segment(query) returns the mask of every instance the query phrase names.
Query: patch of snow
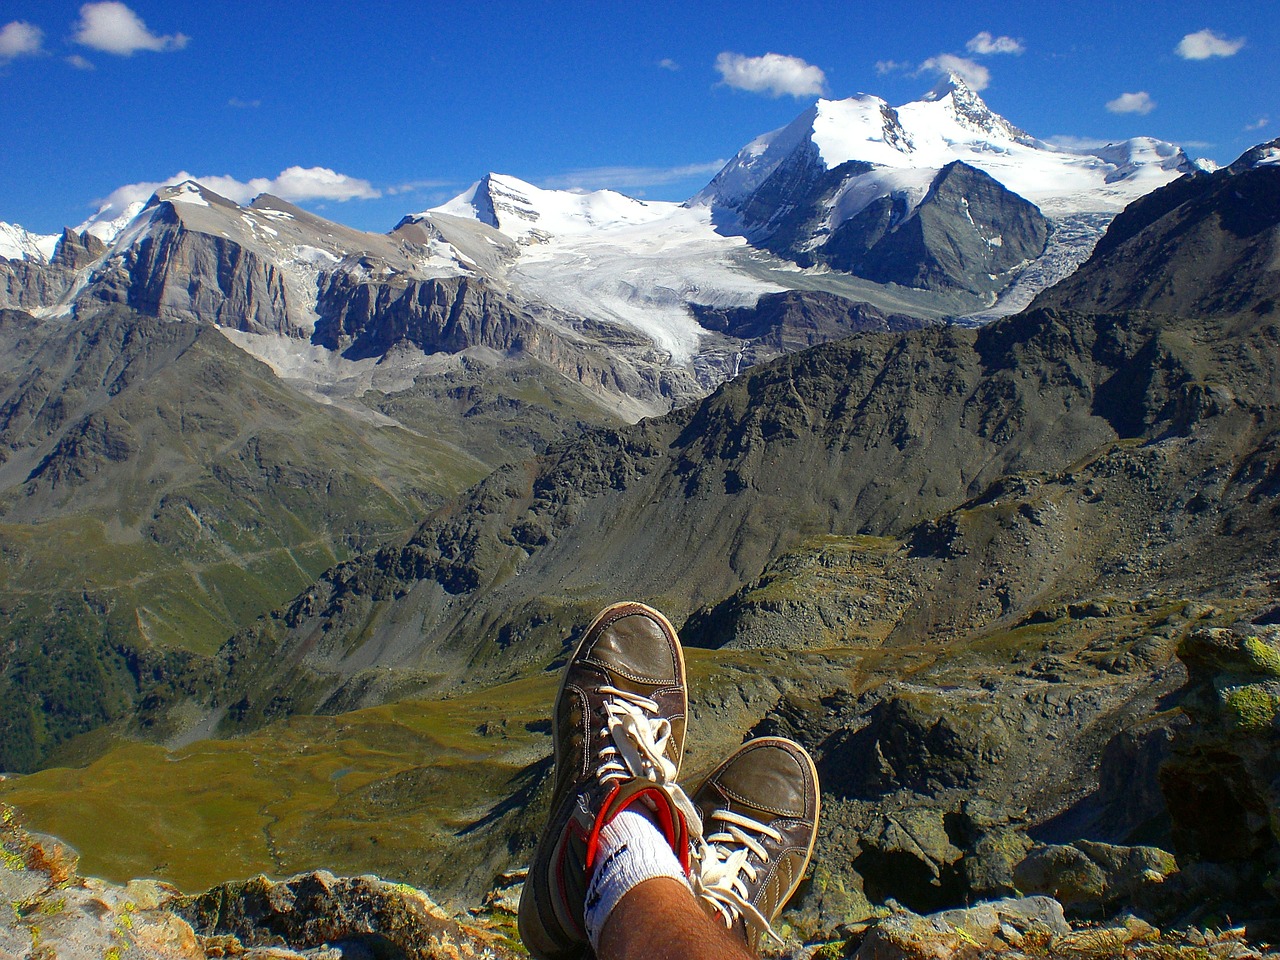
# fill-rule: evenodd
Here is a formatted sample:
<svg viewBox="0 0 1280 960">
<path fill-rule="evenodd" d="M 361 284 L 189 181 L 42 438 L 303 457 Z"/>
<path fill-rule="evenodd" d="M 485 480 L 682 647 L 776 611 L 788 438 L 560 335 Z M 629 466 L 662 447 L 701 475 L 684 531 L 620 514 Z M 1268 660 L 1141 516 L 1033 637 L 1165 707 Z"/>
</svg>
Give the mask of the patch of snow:
<svg viewBox="0 0 1280 960">
<path fill-rule="evenodd" d="M 1253 161 L 1253 166 L 1265 166 L 1280 165 L 1280 146 L 1269 145 L 1259 151 L 1257 156 Z"/>
<path fill-rule="evenodd" d="M 539 242 L 553 236 L 578 235 L 630 225 L 651 223 L 664 215 L 663 205 L 646 203 L 609 190 L 578 192 L 541 189 L 511 176 L 490 174 L 454 199 L 419 216 L 435 212 L 481 220 L 515 240 L 523 242 Z"/>
<path fill-rule="evenodd" d="M 833 230 L 842 223 L 858 214 L 871 203 L 885 196 L 899 196 L 906 202 L 906 213 L 913 211 L 925 197 L 937 173 L 935 169 L 913 168 L 894 168 L 882 167 L 861 176 L 850 178 L 842 187 L 833 201 L 826 223 L 828 230 Z"/>
<path fill-rule="evenodd" d="M 528 297 L 544 301 L 567 313 L 622 324 L 649 337 L 678 364 L 692 360 L 705 333 L 692 314 L 689 303 L 728 307 L 753 305 L 762 294 L 785 289 L 779 285 L 747 275 L 737 265 L 733 256 L 747 247 L 744 239 L 716 234 L 707 208 L 688 208 L 671 202 L 646 205 L 656 216 L 644 223 L 621 223 L 592 232 L 553 237 L 526 250 L 508 275 L 508 280 Z"/>
<path fill-rule="evenodd" d="M 292 259 L 302 262 L 320 266 L 337 264 L 341 258 L 327 250 L 304 244 L 299 244 L 292 247 Z"/>
<path fill-rule="evenodd" d="M 61 235 L 46 236 L 31 233 L 19 225 L 0 222 L 0 258 L 15 260 L 29 260 L 46 264 L 51 258 Z"/>
<path fill-rule="evenodd" d="M 47 262 L 51 260 L 61 239 L 61 234 L 47 235 L 37 236 L 35 240 L 35 245 L 37 249 Z"/>
<path fill-rule="evenodd" d="M 185 203 L 197 206 L 211 206 L 205 198 L 199 185 L 191 181 L 186 181 L 174 187 L 158 192 L 162 199 L 172 202 Z"/>
<path fill-rule="evenodd" d="M 279 233 L 276 229 L 261 223 L 248 213 L 244 213 L 241 218 L 255 232 L 260 230 L 268 234 L 273 237 L 278 237 Z"/>
<path fill-rule="evenodd" d="M 79 233 L 87 232 L 109 245 L 120 235 L 145 207 L 145 201 L 140 200 L 129 203 L 117 216 L 111 217 L 110 213 L 116 209 L 113 205 L 105 205 L 94 215 L 79 225 L 75 230 Z"/>
</svg>

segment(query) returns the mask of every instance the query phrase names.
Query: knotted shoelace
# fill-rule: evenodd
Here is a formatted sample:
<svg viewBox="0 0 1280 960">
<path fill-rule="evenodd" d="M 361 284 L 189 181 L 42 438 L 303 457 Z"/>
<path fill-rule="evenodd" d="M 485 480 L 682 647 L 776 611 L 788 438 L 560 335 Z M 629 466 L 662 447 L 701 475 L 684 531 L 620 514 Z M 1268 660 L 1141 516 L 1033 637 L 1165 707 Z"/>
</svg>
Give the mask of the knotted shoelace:
<svg viewBox="0 0 1280 960">
<path fill-rule="evenodd" d="M 670 721 L 658 715 L 659 705 L 650 698 L 607 685 L 599 691 L 609 698 L 604 703 L 610 740 L 598 753 L 597 777 L 601 783 L 639 779 L 649 782 L 663 791 L 685 818 L 691 838 L 701 839 L 701 821 L 696 809 L 682 788 L 676 783 L 677 765 L 665 752 L 673 732 Z"/>
<path fill-rule="evenodd" d="M 753 833 L 781 843 L 782 837 L 778 831 L 747 816 L 728 810 L 716 810 L 709 819 L 723 825 L 723 829 L 706 836 L 696 853 L 699 864 L 692 877 L 694 892 L 719 913 L 728 929 L 740 916 L 749 929 L 765 933 L 781 944 L 783 940 L 773 929 L 769 921 L 748 898 L 748 883 L 756 880 L 759 870 L 766 868 L 769 853 Z M 748 860 L 753 852 L 760 862 L 754 865 Z"/>
</svg>

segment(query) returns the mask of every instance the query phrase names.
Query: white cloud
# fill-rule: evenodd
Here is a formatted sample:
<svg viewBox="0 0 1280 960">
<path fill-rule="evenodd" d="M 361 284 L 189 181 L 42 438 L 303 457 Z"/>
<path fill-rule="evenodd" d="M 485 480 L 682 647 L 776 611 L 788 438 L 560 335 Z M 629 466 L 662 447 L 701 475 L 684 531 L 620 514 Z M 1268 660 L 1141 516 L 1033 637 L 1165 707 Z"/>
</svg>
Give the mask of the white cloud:
<svg viewBox="0 0 1280 960">
<path fill-rule="evenodd" d="M 244 182 L 227 175 L 212 175 L 198 176 L 182 171 L 162 181 L 134 183 L 120 187 L 100 202 L 100 214 L 110 208 L 111 215 L 118 215 L 130 202 L 146 200 L 161 187 L 193 180 L 216 193 L 240 204 L 247 203 L 259 194 L 269 193 L 288 201 L 374 199 L 383 195 L 366 180 L 350 177 L 322 167 L 304 168 L 293 165 L 274 178 L 254 178 Z"/>
<path fill-rule="evenodd" d="M 247 100 L 237 97 L 233 97 L 228 100 L 227 106 L 238 109 L 252 109 L 260 107 L 262 102 L 260 99 Z"/>
<path fill-rule="evenodd" d="M 920 72 L 932 72 L 945 75 L 949 74 L 957 76 L 974 91 L 981 91 L 987 88 L 990 82 L 990 71 L 984 66 L 972 60 L 952 54 L 941 54 L 925 61 L 920 67 Z"/>
<path fill-rule="evenodd" d="M 775 97 L 786 95 L 797 97 L 817 96 L 824 92 L 826 84 L 825 74 L 820 68 L 809 64 L 800 58 L 772 53 L 756 57 L 725 51 L 717 56 L 715 66 L 726 86 L 753 92 L 767 93 Z"/>
<path fill-rule="evenodd" d="M 912 62 L 908 61 L 882 60 L 876 62 L 875 67 L 877 74 L 881 76 L 896 72 L 912 70 L 916 67 Z"/>
<path fill-rule="evenodd" d="M 403 183 L 386 188 L 385 193 L 392 196 L 408 193 L 415 193 L 427 190 L 437 190 L 441 188 L 461 186 L 453 181 L 434 179 L 423 179 Z"/>
<path fill-rule="evenodd" d="M 1203 60 L 1215 57 L 1229 57 L 1234 55 L 1245 46 L 1246 38 L 1229 39 L 1207 28 L 1195 33 L 1185 35 L 1174 50 L 1180 57 L 1190 60 Z"/>
<path fill-rule="evenodd" d="M 152 33 L 138 15 L 123 3 L 111 0 L 83 4 L 80 11 L 81 19 L 77 24 L 74 40 L 78 44 L 109 53 L 128 56 L 140 50 L 161 52 L 181 49 L 186 46 L 190 38 L 180 33 L 160 36 Z"/>
<path fill-rule="evenodd" d="M 43 53 L 43 31 L 38 27 L 25 21 L 13 21 L 0 28 L 0 62 L 23 56 L 34 56 Z"/>
<path fill-rule="evenodd" d="M 1144 90 L 1136 92 L 1127 92 L 1105 104 L 1108 111 L 1119 114 L 1130 113 L 1145 115 L 1153 111 L 1157 104 Z"/>
<path fill-rule="evenodd" d="M 576 170 L 543 179 L 539 185 L 547 189 L 580 189 L 584 190 L 611 189 L 617 190 L 674 183 L 694 177 L 715 175 L 728 161 L 720 159 L 711 162 L 665 167 L 610 166 Z"/>
<path fill-rule="evenodd" d="M 1266 128 L 1270 123 L 1270 118 L 1267 116 L 1263 116 L 1253 123 L 1246 125 L 1245 130 L 1250 132 L 1260 130 Z"/>
<path fill-rule="evenodd" d="M 84 57 L 78 54 L 74 54 L 65 58 L 65 62 L 79 70 L 90 71 L 96 69 L 93 63 Z"/>
<path fill-rule="evenodd" d="M 664 70 L 673 71 L 680 71 L 680 65 L 675 61 L 670 58 L 664 58 L 657 63 L 657 65 Z"/>
<path fill-rule="evenodd" d="M 989 31 L 981 31 L 967 42 L 966 48 L 969 52 L 981 55 L 988 55 L 1000 53 L 1013 54 L 1021 54 L 1026 50 L 1022 40 L 1007 36 L 994 37 Z"/>
</svg>

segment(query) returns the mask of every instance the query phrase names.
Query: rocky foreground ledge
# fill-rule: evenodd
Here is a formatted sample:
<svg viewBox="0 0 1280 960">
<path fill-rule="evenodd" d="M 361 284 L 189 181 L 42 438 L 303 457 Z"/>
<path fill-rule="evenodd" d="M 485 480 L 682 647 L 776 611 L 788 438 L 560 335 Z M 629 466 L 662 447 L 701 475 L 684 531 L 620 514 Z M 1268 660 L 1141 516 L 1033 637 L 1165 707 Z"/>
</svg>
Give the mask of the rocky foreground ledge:
<svg viewBox="0 0 1280 960">
<path fill-rule="evenodd" d="M 15 958 L 77 960 L 204 960 L 211 957 L 261 960 L 452 960 L 521 958 L 525 952 L 511 939 L 518 886 L 511 882 L 468 920 L 451 917 L 420 890 L 370 876 L 342 879 L 322 870 L 275 882 L 265 877 L 219 886 L 197 896 L 187 896 L 172 886 L 155 880 L 136 880 L 122 886 L 78 875 L 78 855 L 60 840 L 22 830 L 12 809 L 0 807 L 0 960 Z M 1243 930 L 1163 932 L 1132 915 L 1104 925 L 1071 926 L 1056 899 L 1040 896 L 995 901 L 924 917 L 905 910 L 814 944 L 791 943 L 778 955 L 796 960 L 969 960 L 973 958 L 1126 958 L 1158 960 L 1229 960 L 1280 955 L 1245 942 Z"/>
</svg>

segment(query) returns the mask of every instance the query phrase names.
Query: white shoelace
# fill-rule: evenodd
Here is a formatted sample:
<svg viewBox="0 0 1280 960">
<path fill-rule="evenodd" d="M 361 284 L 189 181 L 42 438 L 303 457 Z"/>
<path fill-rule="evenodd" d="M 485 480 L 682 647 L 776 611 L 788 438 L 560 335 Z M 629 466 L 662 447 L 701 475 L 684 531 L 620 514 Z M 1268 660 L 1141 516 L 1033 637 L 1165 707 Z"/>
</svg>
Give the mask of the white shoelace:
<svg viewBox="0 0 1280 960">
<path fill-rule="evenodd" d="M 610 698 L 604 702 L 611 743 L 606 744 L 598 753 L 597 778 L 603 783 L 637 778 L 651 783 L 669 796 L 677 809 L 684 815 L 691 838 L 701 838 L 701 821 L 696 809 L 682 788 L 676 782 L 677 764 L 664 753 L 673 733 L 669 719 L 657 716 L 660 707 L 653 699 L 607 685 L 599 691 Z"/>
<path fill-rule="evenodd" d="M 693 883 L 695 893 L 718 911 L 727 928 L 731 928 L 738 917 L 742 917 L 748 928 L 762 931 L 781 943 L 782 939 L 773 929 L 769 921 L 748 898 L 747 882 L 756 880 L 759 871 L 767 866 L 768 852 L 752 834 L 761 835 L 780 843 L 782 836 L 778 831 L 749 817 L 726 810 L 716 810 L 709 819 L 723 824 L 726 829 L 707 835 L 697 854 L 700 866 L 694 872 Z M 753 852 L 759 859 L 759 864 L 754 865 L 748 861 Z"/>
</svg>

